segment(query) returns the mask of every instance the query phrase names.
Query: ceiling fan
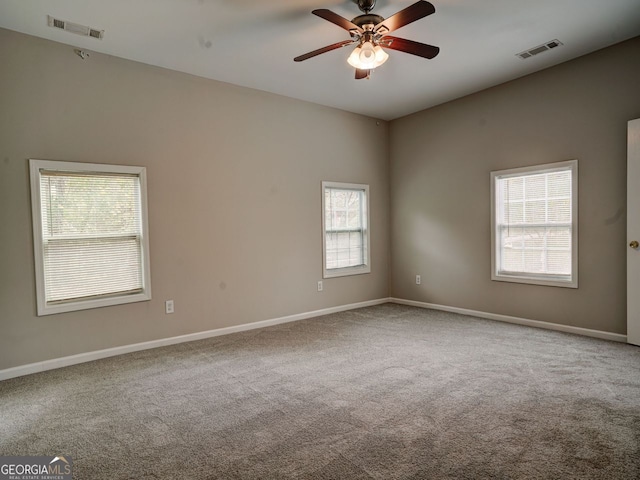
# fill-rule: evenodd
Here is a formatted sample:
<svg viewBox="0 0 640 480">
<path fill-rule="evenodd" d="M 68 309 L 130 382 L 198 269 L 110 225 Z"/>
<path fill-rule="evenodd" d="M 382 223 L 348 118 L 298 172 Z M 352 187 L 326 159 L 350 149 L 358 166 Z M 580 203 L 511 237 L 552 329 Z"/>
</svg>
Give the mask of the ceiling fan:
<svg viewBox="0 0 640 480">
<path fill-rule="evenodd" d="M 389 33 L 415 21 L 435 13 L 435 7 L 429 2 L 421 0 L 398 12 L 385 20 L 382 16 L 370 13 L 375 6 L 376 0 L 353 0 L 363 13 L 350 21 L 343 17 L 327 9 L 317 9 L 312 11 L 313 14 L 339 26 L 349 32 L 351 38 L 310 52 L 294 58 L 294 62 L 300 62 L 321 54 L 346 46 L 358 44 L 348 59 L 348 63 L 356 68 L 355 79 L 369 78 L 373 70 L 384 63 L 390 57 L 382 48 L 396 50 L 430 59 L 434 58 L 440 52 L 438 47 L 388 35 Z"/>
</svg>

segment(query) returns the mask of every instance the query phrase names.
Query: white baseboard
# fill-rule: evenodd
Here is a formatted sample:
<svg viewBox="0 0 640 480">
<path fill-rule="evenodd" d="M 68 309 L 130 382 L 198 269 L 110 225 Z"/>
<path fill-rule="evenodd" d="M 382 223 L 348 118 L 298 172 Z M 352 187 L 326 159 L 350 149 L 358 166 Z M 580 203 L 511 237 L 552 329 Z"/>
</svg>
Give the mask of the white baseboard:
<svg viewBox="0 0 640 480">
<path fill-rule="evenodd" d="M 504 315 L 484 312 L 456 307 L 452 307 L 416 301 L 394 298 L 390 298 L 389 302 L 400 304 L 450 312 L 487 319 L 527 326 L 576 334 L 602 339 L 619 342 L 626 343 L 628 339 L 626 335 L 559 324 Z"/>
<path fill-rule="evenodd" d="M 396 298 L 382 298 L 374 300 L 338 306 L 287 316 L 250 323 L 156 340 L 78 354 L 0 370 L 0 381 L 12 378 L 124 354 L 139 351 L 186 342 L 198 340 L 301 320 L 359 308 L 383 304 L 388 302 L 450 312 L 487 319 L 587 336 L 602 339 L 626 343 L 627 339 L 626 335 L 619 334 L 510 316 L 490 313 L 467 309 Z"/>
<path fill-rule="evenodd" d="M 364 307 L 388 303 L 390 298 L 378 299 L 333 307 L 287 316 L 201 332 L 116 347 L 43 361 L 0 370 L 0 381 L 12 378 L 59 368 L 119 355 L 139 351 L 186 342 L 198 340 L 281 324 Z"/>
</svg>

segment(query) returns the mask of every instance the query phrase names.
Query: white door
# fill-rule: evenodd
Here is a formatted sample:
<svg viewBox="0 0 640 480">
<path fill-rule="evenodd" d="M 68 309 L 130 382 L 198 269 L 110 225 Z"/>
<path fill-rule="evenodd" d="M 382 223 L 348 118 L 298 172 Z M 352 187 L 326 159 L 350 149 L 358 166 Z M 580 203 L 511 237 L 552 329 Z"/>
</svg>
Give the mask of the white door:
<svg viewBox="0 0 640 480">
<path fill-rule="evenodd" d="M 627 303 L 627 341 L 632 344 L 640 345 L 640 118 L 628 122 L 628 151 L 627 174 Z"/>
</svg>

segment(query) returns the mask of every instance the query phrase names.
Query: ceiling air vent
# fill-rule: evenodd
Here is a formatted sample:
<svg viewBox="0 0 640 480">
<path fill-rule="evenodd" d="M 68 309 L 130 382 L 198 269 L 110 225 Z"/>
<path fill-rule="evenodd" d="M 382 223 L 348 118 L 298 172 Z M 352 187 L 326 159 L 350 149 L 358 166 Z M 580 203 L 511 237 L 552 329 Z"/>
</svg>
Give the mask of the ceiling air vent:
<svg viewBox="0 0 640 480">
<path fill-rule="evenodd" d="M 52 27 L 56 28 L 84 36 L 92 37 L 98 39 L 102 39 L 104 35 L 104 30 L 100 30 L 96 29 L 86 26 L 64 20 L 57 19 L 48 15 L 48 25 Z"/>
<path fill-rule="evenodd" d="M 557 47 L 563 45 L 559 40 L 555 39 L 546 43 L 516 54 L 516 55 L 522 59 L 526 59 L 546 51 Z"/>
</svg>

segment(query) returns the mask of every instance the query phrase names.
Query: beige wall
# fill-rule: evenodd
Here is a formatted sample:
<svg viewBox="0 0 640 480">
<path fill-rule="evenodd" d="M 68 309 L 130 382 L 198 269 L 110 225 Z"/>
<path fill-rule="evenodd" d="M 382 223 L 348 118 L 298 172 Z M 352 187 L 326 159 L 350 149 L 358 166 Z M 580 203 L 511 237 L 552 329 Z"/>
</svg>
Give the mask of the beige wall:
<svg viewBox="0 0 640 480">
<path fill-rule="evenodd" d="M 389 296 L 516 316 L 625 334 L 625 216 L 626 121 L 640 116 L 640 42 L 638 38 L 527 77 L 386 124 L 370 118 L 98 54 L 83 62 L 70 47 L 0 29 L 0 346 L 0 370 L 52 358 L 256 321 Z M 153 301 L 43 317 L 36 316 L 28 169 L 28 158 L 140 165 L 148 167 Z M 562 160 L 579 158 L 579 290 L 492 282 L 490 278 L 489 171 Z M 321 275 L 320 185 L 322 180 L 368 183 L 371 188 L 372 238 L 372 274 L 326 280 L 322 294 L 315 290 Z M 165 299 L 176 301 L 176 314 L 164 315 Z M 415 274 L 422 274 L 422 286 L 415 286 Z"/>
<path fill-rule="evenodd" d="M 390 127 L 392 250 L 391 295 L 400 298 L 625 334 L 626 330 L 626 237 L 626 143 L 627 121 L 640 116 L 640 37 L 564 64 L 392 122 Z M 569 159 L 579 159 L 579 290 L 490 281 L 490 171 Z M 422 286 L 415 285 L 415 274 L 422 274 Z"/>
<path fill-rule="evenodd" d="M 0 29 L 0 299 L 0 369 L 90 351 L 273 318 L 388 296 L 388 261 L 389 245 L 388 124 L 370 118 L 98 54 L 82 61 L 70 47 Z M 146 302 L 43 317 L 36 316 L 28 163 L 29 158 L 147 166 L 153 300 Z M 322 273 L 321 180 L 367 183 L 371 188 L 372 274 L 325 280 L 322 294 L 316 291 Z M 176 314 L 164 315 L 164 300 L 174 299 Z"/>
</svg>

